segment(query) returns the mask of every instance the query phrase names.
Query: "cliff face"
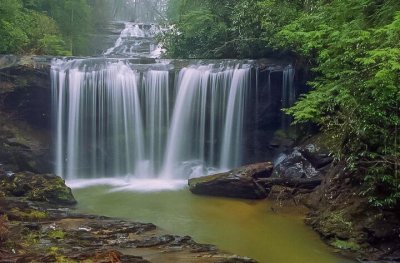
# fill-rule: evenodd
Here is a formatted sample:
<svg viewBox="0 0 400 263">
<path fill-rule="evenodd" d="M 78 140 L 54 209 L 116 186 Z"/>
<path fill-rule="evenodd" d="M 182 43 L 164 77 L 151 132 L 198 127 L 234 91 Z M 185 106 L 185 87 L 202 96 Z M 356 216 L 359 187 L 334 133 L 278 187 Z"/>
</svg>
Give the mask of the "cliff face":
<svg viewBox="0 0 400 263">
<path fill-rule="evenodd" d="M 50 150 L 51 136 L 51 88 L 49 70 L 49 64 L 39 62 L 33 58 L 20 58 L 12 56 L 0 57 L 0 162 L 3 170 L 15 172 L 26 171 L 45 173 L 52 171 L 52 159 Z"/>
</svg>

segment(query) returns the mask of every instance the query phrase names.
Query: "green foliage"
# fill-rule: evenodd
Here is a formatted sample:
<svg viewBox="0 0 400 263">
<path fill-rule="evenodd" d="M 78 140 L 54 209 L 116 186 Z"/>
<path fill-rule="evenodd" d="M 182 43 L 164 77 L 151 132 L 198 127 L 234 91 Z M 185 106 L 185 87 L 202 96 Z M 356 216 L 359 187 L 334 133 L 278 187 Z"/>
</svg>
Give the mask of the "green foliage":
<svg viewBox="0 0 400 263">
<path fill-rule="evenodd" d="M 266 47 L 266 41 L 261 38 L 261 24 L 257 4 L 258 0 L 213 1 L 209 0 L 204 1 L 190 0 L 171 0 L 169 3 L 168 14 L 170 19 L 174 24 L 174 28 L 171 32 L 166 34 L 163 39 L 163 44 L 167 51 L 167 56 L 178 58 L 227 58 L 246 57 L 248 58 L 261 56 L 269 51 Z"/>
<path fill-rule="evenodd" d="M 66 46 L 70 53 L 78 56 L 86 52 L 88 36 L 91 31 L 91 8 L 89 5 L 87 0 L 66 0 L 62 1 L 44 0 L 24 0 L 26 6 L 34 10 L 42 12 L 46 14 L 56 21 L 57 24 Z M 57 41 L 56 45 L 60 45 L 60 41 Z M 57 50 L 57 47 L 52 49 Z"/>
<path fill-rule="evenodd" d="M 365 193 L 374 205 L 385 207 L 400 205 L 400 136 L 399 132 L 400 116 L 400 0 L 334 0 L 330 1 L 314 0 L 245 0 L 223 1 L 171 0 L 170 5 L 170 13 L 175 23 L 175 29 L 164 38 L 168 56 L 175 57 L 204 58 L 257 57 L 273 53 L 278 54 L 287 53 L 299 56 L 313 68 L 316 77 L 309 83 L 313 90 L 300 98 L 300 102 L 285 112 L 294 116 L 295 123 L 316 122 L 329 140 L 328 144 L 338 159 L 346 160 L 349 167 L 365 178 Z"/>
<path fill-rule="evenodd" d="M 80 55 L 87 54 L 90 48 L 88 44 L 90 38 L 90 34 L 110 17 L 109 3 L 105 0 L 65 0 L 61 1 L 47 0 L 0 0 L 0 34 L 2 37 L 0 40 L 0 53 L 7 53 L 24 54 L 28 53 L 56 55 Z M 95 12 L 96 16 L 91 15 Z"/>
<path fill-rule="evenodd" d="M 278 47 L 290 48 L 314 61 L 314 70 L 319 76 L 309 84 L 315 89 L 305 96 L 293 107 L 285 112 L 293 115 L 297 123 L 310 121 L 318 124 L 325 133 L 330 135 L 332 148 L 339 159 L 346 159 L 349 166 L 365 176 L 366 186 L 365 193 L 369 196 L 372 203 L 379 206 L 394 206 L 400 203 L 400 182 L 399 171 L 400 147 L 398 143 L 400 138 L 398 129 L 400 122 L 400 11 L 400 3 L 393 1 L 387 1 L 383 4 L 377 4 L 373 1 L 337 1 L 326 4 L 321 4 L 318 8 L 318 12 L 304 12 L 295 20 L 286 25 L 276 34 L 275 43 Z"/>
<path fill-rule="evenodd" d="M 65 45 L 65 43 L 60 37 L 53 35 L 48 35 L 46 34 L 43 38 L 39 40 L 39 46 L 40 50 L 42 50 L 44 54 L 55 54 L 65 56 L 71 56 L 72 54 L 71 52 L 64 49 Z"/>
<path fill-rule="evenodd" d="M 18 0 L 0 0 L 0 33 L 2 37 L 0 40 L 0 53 L 36 53 L 40 54 L 45 51 L 41 48 L 41 42 L 49 36 L 56 38 L 60 38 L 58 27 L 55 21 L 51 18 L 42 13 L 29 9 L 25 8 L 22 1 Z M 55 49 L 51 46 L 54 43 L 47 43 L 47 48 L 54 52 L 48 54 L 58 55 L 64 51 L 61 46 Z"/>
</svg>

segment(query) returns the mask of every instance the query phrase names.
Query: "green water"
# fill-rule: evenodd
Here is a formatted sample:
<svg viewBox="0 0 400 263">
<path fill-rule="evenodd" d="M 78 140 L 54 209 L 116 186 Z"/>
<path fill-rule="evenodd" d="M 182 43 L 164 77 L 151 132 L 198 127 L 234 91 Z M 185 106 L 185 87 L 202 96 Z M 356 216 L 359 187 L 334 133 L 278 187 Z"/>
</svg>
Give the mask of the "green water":
<svg viewBox="0 0 400 263">
<path fill-rule="evenodd" d="M 168 231 L 175 234 L 192 236 L 197 242 L 215 244 L 221 249 L 233 253 L 253 258 L 262 263 L 346 263 L 351 261 L 333 253 L 331 249 L 321 242 L 317 234 L 303 224 L 303 217 L 294 212 L 273 212 L 270 208 L 270 204 L 265 201 L 250 201 L 219 198 L 202 197 L 193 195 L 187 190 L 145 193 L 129 192 L 110 192 L 111 187 L 101 186 L 95 186 L 82 189 L 75 189 L 74 193 L 79 203 L 79 211 L 129 219 L 142 222 L 151 222 Z"/>
</svg>

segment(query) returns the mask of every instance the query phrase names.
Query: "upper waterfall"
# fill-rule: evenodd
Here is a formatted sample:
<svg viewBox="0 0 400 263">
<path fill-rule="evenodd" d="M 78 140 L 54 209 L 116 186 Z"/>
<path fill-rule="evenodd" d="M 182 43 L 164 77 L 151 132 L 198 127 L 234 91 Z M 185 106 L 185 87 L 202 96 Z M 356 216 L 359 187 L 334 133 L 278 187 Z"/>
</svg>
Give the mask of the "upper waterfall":
<svg viewBox="0 0 400 263">
<path fill-rule="evenodd" d="M 155 39 L 156 35 L 162 32 L 164 30 L 157 24 L 153 23 L 149 24 L 128 22 L 123 22 L 124 28 L 121 32 L 120 35 L 114 44 L 114 46 L 108 49 L 103 54 L 107 56 L 132 57 L 149 57 L 156 58 L 160 56 L 163 48 L 159 45 Z"/>
</svg>

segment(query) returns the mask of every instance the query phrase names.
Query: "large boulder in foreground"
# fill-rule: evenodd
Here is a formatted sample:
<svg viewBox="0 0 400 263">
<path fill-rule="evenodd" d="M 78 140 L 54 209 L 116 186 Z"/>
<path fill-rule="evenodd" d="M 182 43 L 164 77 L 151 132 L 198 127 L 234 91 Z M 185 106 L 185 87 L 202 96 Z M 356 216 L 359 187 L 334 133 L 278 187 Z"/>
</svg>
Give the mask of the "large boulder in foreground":
<svg viewBox="0 0 400 263">
<path fill-rule="evenodd" d="M 202 177 L 190 179 L 188 183 L 190 191 L 195 194 L 204 195 L 249 199 L 263 199 L 267 197 L 267 193 L 265 189 L 255 181 L 261 178 L 266 178 L 272 175 L 273 168 L 273 164 L 269 162 L 253 164 L 235 169 L 228 172 Z"/>
<path fill-rule="evenodd" d="M 63 179 L 53 174 L 36 174 L 28 172 L 17 173 L 10 176 L 0 172 L 0 191 L 6 196 L 22 197 L 28 200 L 35 201 L 53 203 L 51 204 L 72 205 L 77 204 L 70 188 L 66 186 Z"/>
</svg>

